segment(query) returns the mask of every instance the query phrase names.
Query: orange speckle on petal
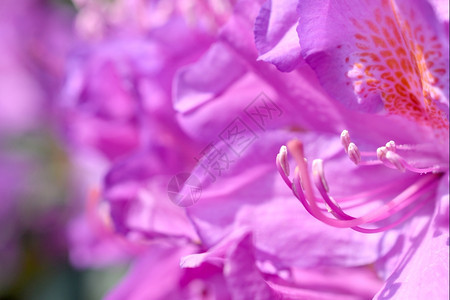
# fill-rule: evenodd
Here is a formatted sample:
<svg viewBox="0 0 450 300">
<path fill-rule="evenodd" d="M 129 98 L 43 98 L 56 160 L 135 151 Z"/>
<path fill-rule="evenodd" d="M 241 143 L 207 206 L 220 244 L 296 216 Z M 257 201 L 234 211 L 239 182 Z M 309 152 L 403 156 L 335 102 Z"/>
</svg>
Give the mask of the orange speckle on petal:
<svg viewBox="0 0 450 300">
<path fill-rule="evenodd" d="M 382 50 L 384 51 L 380 51 L 380 54 L 384 57 L 388 57 L 393 55 L 393 53 L 389 50 Z"/>
<path fill-rule="evenodd" d="M 396 49 L 396 54 L 399 56 L 406 56 L 407 54 L 404 48 L 400 47 Z"/>
<path fill-rule="evenodd" d="M 373 41 L 375 44 L 375 46 L 383 48 L 387 48 L 387 45 L 383 39 L 377 36 L 372 35 L 371 37 Z"/>
<path fill-rule="evenodd" d="M 439 75 L 445 75 L 446 71 L 447 70 L 443 69 L 439 68 L 441 69 L 434 69 L 434 73 L 437 73 Z"/>
<path fill-rule="evenodd" d="M 356 39 L 366 41 L 368 41 L 368 39 L 364 36 L 360 34 L 356 34 L 354 35 Z"/>
<path fill-rule="evenodd" d="M 362 50 L 369 50 L 370 48 L 369 46 L 361 43 L 355 43 L 356 47 Z"/>
<path fill-rule="evenodd" d="M 390 68 L 394 70 L 399 68 L 399 64 L 398 64 L 397 60 L 390 58 L 392 59 L 388 59 L 386 62 L 386 63 L 389 67 Z"/>
<path fill-rule="evenodd" d="M 372 12 L 374 19 L 362 20 L 351 19 L 357 30 L 354 34 L 356 51 L 344 59 L 351 69 L 346 74 L 350 81 L 346 84 L 352 84 L 355 92 L 361 100 L 376 93 L 382 97 L 385 108 L 389 114 L 400 115 L 424 125 L 437 129 L 448 129 L 449 125 L 446 114 L 437 107 L 438 100 L 441 95 L 438 89 L 444 89 L 442 82 L 448 75 L 447 66 L 442 63 L 442 45 L 437 36 L 428 36 L 429 31 L 424 25 L 415 23 L 414 11 L 410 10 L 406 12 L 393 3 L 389 4 L 389 0 L 382 0 L 384 5 L 388 6 L 382 9 L 377 8 Z"/>
<path fill-rule="evenodd" d="M 367 19 L 366 23 L 372 32 L 379 34 L 380 32 L 378 28 L 372 21 L 368 20 Z"/>
</svg>

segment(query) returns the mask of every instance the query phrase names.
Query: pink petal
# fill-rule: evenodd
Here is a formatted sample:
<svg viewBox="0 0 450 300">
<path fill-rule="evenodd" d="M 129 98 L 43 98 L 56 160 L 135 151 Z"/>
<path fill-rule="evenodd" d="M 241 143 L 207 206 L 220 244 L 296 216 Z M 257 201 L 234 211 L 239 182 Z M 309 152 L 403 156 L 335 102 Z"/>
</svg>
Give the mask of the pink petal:
<svg viewBox="0 0 450 300">
<path fill-rule="evenodd" d="M 428 126 L 439 132 L 449 127 L 446 113 L 448 105 L 448 43 L 429 5 L 423 1 L 397 1 L 391 5 L 386 1 L 300 1 L 300 18 L 298 30 L 302 52 L 305 59 L 317 73 L 321 82 L 330 94 L 350 108 L 368 112 L 386 111 L 391 114 L 399 115 L 420 124 Z"/>
<path fill-rule="evenodd" d="M 449 192 L 448 188 L 449 180 L 448 172 L 442 179 L 438 194 L 437 201 L 434 213 L 431 218 L 428 215 L 428 221 L 424 227 L 419 227 L 418 234 L 411 236 L 410 232 L 406 232 L 406 236 L 411 242 L 410 247 L 405 247 L 399 257 L 398 264 L 386 281 L 384 286 L 377 295 L 375 299 L 390 299 L 394 297 L 400 299 L 449 299 L 449 293 L 448 285 L 449 281 Z"/>
<path fill-rule="evenodd" d="M 281 71 L 291 71 L 303 62 L 300 51 L 299 39 L 296 30 L 298 19 L 298 13 L 296 9 L 297 0 L 287 0 L 285 1 L 275 1 L 277 2 L 268 1 L 263 5 L 255 22 L 255 42 L 258 49 L 259 55 L 258 59 L 272 63 Z"/>
<path fill-rule="evenodd" d="M 261 273 L 255 264 L 255 258 L 252 245 L 252 235 L 246 235 L 243 239 L 232 248 L 224 267 L 224 274 L 233 299 L 240 300 L 253 299 L 270 300 L 276 298 L 276 294 L 264 280 Z"/>
</svg>

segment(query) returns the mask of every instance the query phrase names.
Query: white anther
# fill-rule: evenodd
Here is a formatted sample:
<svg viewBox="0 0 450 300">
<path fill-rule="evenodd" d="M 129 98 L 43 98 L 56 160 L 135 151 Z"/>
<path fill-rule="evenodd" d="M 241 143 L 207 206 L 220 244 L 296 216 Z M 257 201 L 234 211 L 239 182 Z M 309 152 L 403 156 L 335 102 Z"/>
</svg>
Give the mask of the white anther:
<svg viewBox="0 0 450 300">
<path fill-rule="evenodd" d="M 377 150 L 377 156 L 380 161 L 384 161 L 386 157 L 387 152 L 388 152 L 387 148 L 383 146 L 384 147 L 379 147 Z"/>
<path fill-rule="evenodd" d="M 391 140 L 392 141 L 387 142 L 385 147 L 387 147 L 385 148 L 389 151 L 396 152 L 396 146 L 395 142 Z"/>
<path fill-rule="evenodd" d="M 329 190 L 329 187 L 325 177 L 324 172 L 323 161 L 320 159 L 314 159 L 312 163 L 312 168 L 313 174 L 317 174 L 319 176 L 323 186 L 328 194 Z"/>
<path fill-rule="evenodd" d="M 402 172 L 405 172 L 405 167 L 400 156 L 396 153 L 392 151 L 388 151 L 385 156 L 388 161 L 393 164 L 396 168 Z"/>
<path fill-rule="evenodd" d="M 288 176 L 290 175 L 290 169 L 287 157 L 287 148 L 284 144 L 283 146 L 281 146 L 279 153 L 277 156 L 277 157 L 282 168 L 285 174 Z"/>
<path fill-rule="evenodd" d="M 351 161 L 357 165 L 360 163 L 361 159 L 361 155 L 358 148 L 354 143 L 350 143 L 348 147 L 348 152 L 347 152 L 349 157 Z"/>
<path fill-rule="evenodd" d="M 297 165 L 294 170 L 294 177 L 292 187 L 292 189 L 297 198 L 299 195 L 296 184 L 294 184 L 298 181 L 300 184 L 301 188 L 303 188 L 302 185 L 299 174 L 299 169 Z"/>
<path fill-rule="evenodd" d="M 345 152 L 348 153 L 348 148 L 351 142 L 350 136 L 348 131 L 347 130 L 343 130 L 340 137 L 341 143 L 344 148 Z"/>
</svg>

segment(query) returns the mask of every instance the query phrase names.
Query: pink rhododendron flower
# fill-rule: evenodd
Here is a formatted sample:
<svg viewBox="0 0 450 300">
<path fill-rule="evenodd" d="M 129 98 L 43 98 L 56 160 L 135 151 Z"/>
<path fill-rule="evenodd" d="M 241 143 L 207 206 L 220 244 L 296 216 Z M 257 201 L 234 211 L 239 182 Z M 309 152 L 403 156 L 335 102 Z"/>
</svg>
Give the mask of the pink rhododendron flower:
<svg viewBox="0 0 450 300">
<path fill-rule="evenodd" d="M 307 78 L 311 73 L 309 67 L 292 76 L 280 73 L 267 63 L 256 62 L 257 54 L 253 41 L 252 29 L 260 4 L 253 1 L 240 1 L 234 8 L 234 13 L 221 30 L 220 37 L 198 61 L 180 69 L 176 77 L 175 104 L 179 121 L 191 140 L 206 146 L 249 104 L 262 90 L 252 87 L 263 83 L 277 105 L 281 106 L 285 115 L 266 125 L 267 134 L 253 125 L 259 136 L 223 173 L 215 173 L 215 182 L 205 170 L 202 157 L 192 173 L 202 181 L 202 196 L 197 204 L 187 208 L 189 222 L 194 225 L 195 234 L 174 230 L 178 221 L 183 219 L 163 211 L 167 222 L 163 227 L 164 216 L 156 208 L 170 202 L 162 202 L 161 186 L 149 185 L 149 180 L 155 183 L 159 175 L 176 171 L 170 159 L 161 160 L 157 149 L 150 147 L 114 166 L 106 178 L 106 195 L 116 230 L 132 239 L 162 239 L 172 245 L 160 248 L 151 241 L 148 254 L 137 259 L 131 272 L 118 287 L 109 294 L 110 299 L 135 298 L 187 298 L 248 299 L 254 297 L 265 299 L 276 297 L 297 298 L 302 297 L 356 299 L 367 298 L 374 294 L 381 284 L 372 270 L 365 265 L 374 261 L 378 252 L 376 247 L 380 236 L 363 236 L 350 230 L 339 234 L 326 225 L 311 226 L 314 219 L 303 220 L 297 216 L 303 212 L 296 204 L 289 200 L 290 194 L 282 188 L 283 181 L 278 180 L 272 157 L 277 151 L 282 141 L 294 137 L 296 133 L 283 130 L 284 126 L 318 128 L 323 132 L 336 132 L 335 125 L 309 114 L 316 109 L 333 118 L 336 107 L 319 88 L 314 80 L 291 90 L 285 91 L 299 78 Z M 331 273 L 361 276 L 360 284 L 340 286 L 338 278 L 330 282 Z M 294 110 L 299 101 L 304 104 L 313 99 L 307 92 L 318 97 L 317 106 L 312 106 L 302 114 L 306 119 L 299 119 Z M 210 154 L 203 147 L 195 147 L 192 157 Z M 314 269 L 316 276 L 306 284 L 305 275 Z M 214 148 L 225 151 L 227 145 L 219 142 Z M 334 151 L 340 151 L 340 146 L 325 153 L 332 156 Z M 182 261 L 182 270 L 178 266 L 181 255 L 187 255 Z M 307 138 L 315 141 L 316 134 L 309 134 Z M 166 153 L 173 153 L 174 149 L 163 148 Z M 318 148 L 312 148 L 310 152 L 316 152 Z M 162 278 L 160 285 L 154 282 Z M 282 103 L 285 96 L 289 102 Z"/>
<path fill-rule="evenodd" d="M 31 110 L 26 114 L 7 103 L 7 122 L 0 121 L 0 130 L 12 121 L 16 128 L 32 128 L 42 110 L 56 111 L 73 168 L 75 212 L 67 227 L 70 263 L 77 268 L 97 268 L 131 261 L 130 271 L 104 298 L 109 299 L 394 299 L 448 298 L 448 271 L 449 151 L 448 112 L 448 21 L 441 2 L 420 0 L 335 1 L 285 0 L 192 1 L 124 0 L 117 1 L 75 0 L 77 14 L 73 26 L 77 37 L 70 36 L 65 26 L 38 40 L 32 38 L 32 73 L 48 74 L 37 81 L 14 50 L 23 44 L 9 34 L 0 67 L 11 72 L 10 84 L 0 84 L 0 88 Z M 9 195 L 16 192 L 16 178 L 1 178 L 0 187 L 8 199 L 0 202 L 0 222 L 3 226 L 14 206 Z M 16 247 L 15 228 L 0 236 L 0 253 L 11 254 Z M 0 19 L 0 35 L 15 30 Z M 41 49 L 54 49 L 54 60 L 45 58 Z M 15 87 L 23 85 L 25 94 L 15 93 Z M 65 70 L 64 85 L 60 87 L 62 70 Z M 15 164 L 3 164 L 14 172 Z"/>
<path fill-rule="evenodd" d="M 342 132 L 341 141 L 337 132 L 335 139 L 308 141 L 305 134 L 295 134 L 303 143 L 293 142 L 289 147 L 299 166 L 293 173 L 293 183 L 289 178 L 286 149 L 282 149 L 277 160 L 279 169 L 286 182 L 313 216 L 337 227 L 352 227 L 365 233 L 386 231 L 379 241 L 378 263 L 379 271 L 387 280 L 386 285 L 380 292 L 379 298 L 418 292 L 411 286 L 427 280 L 417 271 L 413 280 L 407 281 L 400 276 L 412 277 L 415 262 L 421 264 L 418 257 L 428 257 L 435 273 L 435 283 L 427 286 L 420 285 L 420 295 L 426 295 L 435 292 L 436 298 L 445 298 L 448 279 L 448 224 L 446 220 L 448 201 L 448 121 L 447 117 L 448 103 L 448 51 L 443 51 L 449 42 L 440 25 L 433 18 L 433 12 L 427 3 L 421 3 L 424 9 L 416 12 L 417 22 L 422 25 L 423 34 L 435 30 L 436 37 L 428 37 L 436 43 L 432 47 L 440 50 L 424 56 L 419 40 L 427 38 L 418 35 L 418 43 L 405 31 L 405 36 L 404 51 L 418 50 L 408 63 L 421 66 L 416 73 L 406 73 L 410 78 L 406 81 L 394 70 L 390 79 L 386 81 L 387 74 L 378 72 L 392 64 L 401 67 L 402 58 L 394 62 L 380 59 L 383 43 L 387 47 L 390 41 L 378 41 L 363 45 L 358 40 L 356 31 L 363 29 L 372 30 L 370 21 L 360 28 L 351 23 L 345 27 L 355 35 L 353 45 L 350 37 L 335 38 L 326 34 L 332 30 L 321 28 L 335 24 L 318 19 L 330 17 L 325 13 L 318 14 L 314 3 L 303 2 L 297 7 L 297 1 L 285 1 L 281 4 L 268 1 L 261 9 L 255 25 L 256 42 L 261 54 L 260 59 L 273 63 L 282 71 L 308 72 L 305 63 L 311 66 L 330 97 L 323 96 L 329 104 L 326 108 L 341 117 L 332 130 Z M 197 81 L 192 74 L 201 74 L 210 70 L 211 74 L 221 74 L 208 63 L 229 47 L 251 61 L 251 47 L 242 49 L 245 39 L 238 40 L 225 28 L 222 39 L 202 60 L 179 74 L 175 107 L 181 114 L 180 122 L 195 135 L 195 129 L 214 124 L 216 129 L 209 127 L 206 133 L 209 139 L 226 127 L 246 107 L 239 99 L 245 98 L 245 93 L 233 94 L 234 89 L 248 91 L 243 83 L 250 80 L 249 71 L 239 65 L 239 59 L 230 58 L 223 64 L 234 71 L 228 71 L 225 80 L 205 83 L 199 76 Z M 248 156 L 237 157 L 224 145 L 215 147 L 238 161 L 229 173 L 210 185 L 201 205 L 188 208 L 189 215 L 200 231 L 200 237 L 212 244 L 251 220 L 253 230 L 268 232 L 261 227 L 272 222 L 253 223 L 261 213 L 252 218 L 244 212 L 243 203 L 252 203 L 251 210 L 266 196 L 273 198 L 274 194 L 266 189 L 257 194 L 257 186 L 274 187 L 269 183 L 263 183 L 260 176 L 266 172 L 262 167 L 252 175 Z M 356 74 L 352 67 L 345 71 L 346 56 L 339 62 L 340 53 L 346 50 L 354 56 L 361 58 L 360 64 L 363 68 L 373 56 L 370 49 L 376 49 L 378 59 L 374 73 Z M 289 120 L 291 109 L 287 108 L 281 123 L 277 120 L 266 126 L 303 126 L 323 137 L 327 127 L 301 120 Z M 409 18 L 417 7 L 409 8 L 392 2 L 399 26 L 404 26 L 400 17 Z M 342 24 L 349 21 L 339 11 L 353 11 L 328 2 L 319 7 L 336 10 L 330 15 Z M 302 147 L 316 144 L 335 150 L 322 157 L 317 150 L 308 155 L 302 154 Z M 360 11 L 362 20 L 367 16 L 367 7 L 376 6 L 375 11 L 391 14 L 382 4 L 366 3 Z M 304 157 L 317 158 L 312 165 L 314 182 L 309 177 Z M 226 107 L 231 113 L 211 120 L 208 115 Z M 315 105 L 298 103 L 295 111 L 299 119 L 305 109 Z M 356 215 L 369 214 L 355 221 L 348 213 L 344 213 L 335 201 Z M 203 174 L 206 181 L 216 181 L 204 169 L 200 164 L 196 174 Z M 377 222 L 378 228 L 354 227 L 372 221 Z M 245 196 L 231 196 L 230 191 L 245 191 Z M 285 91 L 283 102 L 275 102 L 281 107 L 289 104 Z M 324 213 L 323 202 L 333 214 L 328 217 Z M 440 76 L 430 77 L 434 69 L 429 71 L 433 64 Z M 425 255 L 421 249 L 434 249 L 431 256 Z M 359 56 L 353 51 L 359 47 L 366 51 Z M 282 250 L 276 249 L 276 259 L 282 258 Z M 416 88 L 408 90 L 407 85 L 417 82 Z M 277 100 L 277 94 L 269 90 L 271 98 Z M 401 103 L 391 105 L 385 97 Z M 317 94 L 320 89 L 317 85 L 310 85 Z M 366 114 L 383 110 L 385 114 Z M 433 55 L 438 58 L 427 64 L 426 59 L 431 60 Z M 271 77 L 272 86 L 280 84 Z M 413 101 L 404 107 L 402 101 Z M 331 104 L 340 99 L 344 104 Z M 416 257 L 408 264 L 409 255 Z M 258 138 L 268 142 L 264 134 Z M 317 193 L 312 189 L 313 182 L 317 187 Z M 395 84 L 409 83 L 401 88 Z M 351 8 L 357 12 L 359 6 L 355 5 Z M 237 203 L 230 202 L 230 197 L 236 199 Z M 317 34 L 326 35 L 317 40 Z M 351 140 L 348 131 L 356 138 Z M 255 242 L 261 245 L 256 234 Z M 260 145 L 256 153 L 262 153 Z M 266 72 L 258 75 L 268 77 Z M 257 160 L 253 151 L 251 158 Z M 255 182 L 254 188 L 248 182 Z M 370 86 L 363 89 L 364 83 Z M 233 184 L 228 178 L 236 180 Z"/>
<path fill-rule="evenodd" d="M 283 70 L 283 63 L 290 62 L 289 71 L 303 61 L 311 66 L 322 85 L 331 96 L 353 110 L 381 114 L 378 126 L 372 127 L 365 121 L 356 124 L 351 112 L 346 113 L 347 125 L 341 136 L 343 152 L 358 168 L 368 170 L 367 176 L 357 178 L 347 176 L 341 184 L 350 188 L 355 181 L 365 180 L 366 190 L 360 195 L 353 190 L 350 198 L 333 192 L 336 186 L 325 179 L 337 175 L 327 171 L 333 160 L 317 158 L 309 165 L 304 158 L 312 159 L 303 153 L 304 142 L 293 141 L 277 155 L 277 165 L 284 180 L 309 213 L 323 222 L 336 227 L 346 227 L 366 233 L 385 231 L 385 240 L 396 240 L 396 244 L 379 262 L 380 271 L 388 280 L 376 298 L 397 297 L 403 298 L 428 297 L 443 299 L 448 297 L 448 171 L 449 164 L 448 131 L 448 35 L 437 19 L 431 6 L 426 1 L 407 1 L 335 2 L 287 1 L 281 13 L 275 9 L 262 11 L 260 15 L 267 31 L 257 31 L 269 50 L 261 47 L 261 59 L 270 61 Z M 297 29 L 299 46 L 283 45 L 286 35 L 295 40 L 295 33 L 289 28 L 279 28 L 276 23 L 267 22 L 272 13 L 290 16 L 297 14 L 298 21 L 290 23 Z M 397 172 L 395 180 L 381 185 L 374 180 L 381 175 L 381 168 L 392 169 Z M 381 143 L 370 136 L 387 122 L 393 122 L 385 134 L 385 141 Z M 294 156 L 296 167 L 290 181 L 287 151 Z M 357 204 L 346 204 L 356 197 L 367 200 Z M 350 207 L 364 214 L 347 213 Z M 349 131 L 353 132 L 354 127 L 357 138 L 350 139 Z M 373 205 L 378 199 L 384 199 L 378 207 Z M 414 130 L 412 134 L 404 130 L 405 126 Z M 372 223 L 378 224 L 376 228 L 364 226 Z M 276 39 L 272 46 L 268 45 L 270 38 Z M 312 167 L 312 181 L 308 169 Z M 404 225 L 396 227 L 399 223 L 407 221 Z"/>
</svg>

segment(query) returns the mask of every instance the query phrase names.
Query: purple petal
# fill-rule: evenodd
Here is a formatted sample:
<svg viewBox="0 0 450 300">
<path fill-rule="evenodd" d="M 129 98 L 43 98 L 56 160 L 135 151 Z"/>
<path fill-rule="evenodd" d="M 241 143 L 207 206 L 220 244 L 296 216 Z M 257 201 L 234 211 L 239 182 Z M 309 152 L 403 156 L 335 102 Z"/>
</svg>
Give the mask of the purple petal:
<svg viewBox="0 0 450 300">
<path fill-rule="evenodd" d="M 247 299 L 257 297 L 261 299 L 273 299 L 279 297 L 283 299 L 364 299 L 372 297 L 378 290 L 382 283 L 371 268 L 365 267 L 354 268 L 326 267 L 318 267 L 311 269 L 288 268 L 279 270 L 269 267 L 270 261 L 257 261 L 252 234 L 243 231 L 232 238 L 233 243 L 223 242 L 204 253 L 190 255 L 182 259 L 184 265 L 192 264 L 188 267 L 197 267 L 203 263 L 218 264 L 224 268 L 224 276 L 234 299 Z"/>
<path fill-rule="evenodd" d="M 230 298 L 227 286 L 222 274 L 222 268 L 206 263 L 196 268 L 184 269 L 180 268 L 178 259 L 182 256 L 196 251 L 195 247 L 188 245 L 173 246 L 158 244 L 153 244 L 148 247 L 148 252 L 135 261 L 132 268 L 129 272 L 125 279 L 108 294 L 105 299 L 112 300 L 129 299 L 133 300 L 144 299 L 153 299 L 157 300 L 172 299 L 200 299 L 204 297 L 220 300 L 227 300 Z"/>
<path fill-rule="evenodd" d="M 255 43 L 259 53 L 258 59 L 268 62 L 273 63 L 280 71 L 287 72 L 291 71 L 304 61 L 301 56 L 298 36 L 296 30 L 298 22 L 298 13 L 296 9 L 297 0 L 276 1 L 276 3 L 269 0 L 263 5 L 255 22 L 255 27 L 254 31 L 255 37 Z"/>
<path fill-rule="evenodd" d="M 411 232 L 407 232 L 407 236 L 411 242 L 410 247 L 404 247 L 399 256 L 398 263 L 392 274 L 388 277 L 384 286 L 377 295 L 375 299 L 390 299 L 394 297 L 400 299 L 449 299 L 449 293 L 448 287 L 449 277 L 449 191 L 448 187 L 449 181 L 449 174 L 447 173 L 442 179 L 438 193 L 436 206 L 432 217 L 428 216 L 425 226 L 420 227 L 415 231 L 419 233 L 411 236 Z M 392 255 L 399 255 L 395 251 Z"/>
<path fill-rule="evenodd" d="M 154 245 L 148 251 L 148 253 L 137 260 L 126 278 L 107 295 L 104 299 L 112 300 L 131 299 L 135 300 L 140 299 L 165 299 L 173 292 L 172 296 L 176 296 L 175 300 L 180 298 L 178 286 L 183 274 L 179 267 L 178 262 L 178 257 L 193 250 L 189 247 L 171 248 Z"/>
<path fill-rule="evenodd" d="M 252 235 L 248 234 L 242 238 L 243 239 L 232 248 L 224 266 L 224 274 L 233 299 L 239 300 L 254 299 L 268 300 L 276 298 L 276 294 L 264 280 L 261 273 L 255 264 L 255 256 L 253 252 Z"/>
<path fill-rule="evenodd" d="M 448 126 L 447 114 L 448 104 L 448 42 L 437 23 L 430 6 L 423 1 L 396 1 L 391 7 L 387 1 L 300 1 L 300 18 L 298 30 L 303 57 L 316 72 L 322 84 L 330 94 L 349 108 L 367 112 L 385 111 L 391 114 L 399 115 L 420 124 L 429 126 L 437 131 Z M 416 65 L 422 65 L 427 75 L 413 71 Z M 406 57 L 410 50 L 414 54 L 412 63 Z M 407 28 L 414 28 L 414 34 Z"/>
</svg>

